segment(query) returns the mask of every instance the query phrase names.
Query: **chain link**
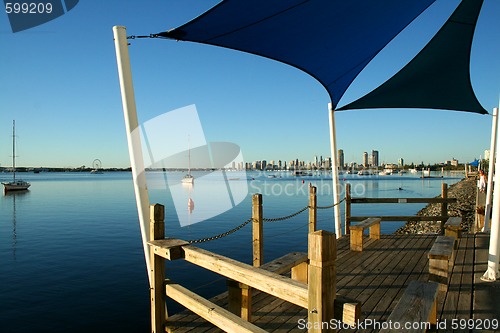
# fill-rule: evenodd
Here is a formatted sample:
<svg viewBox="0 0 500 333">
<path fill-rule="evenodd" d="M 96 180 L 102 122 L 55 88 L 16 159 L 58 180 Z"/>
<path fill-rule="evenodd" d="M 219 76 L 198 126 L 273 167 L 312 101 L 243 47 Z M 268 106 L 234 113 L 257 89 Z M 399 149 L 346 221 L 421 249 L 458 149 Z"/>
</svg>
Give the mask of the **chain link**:
<svg viewBox="0 0 500 333">
<path fill-rule="evenodd" d="M 152 34 L 148 35 L 135 35 L 127 36 L 126 39 L 131 39 L 131 40 L 139 38 L 156 38 L 160 37 L 156 34 Z"/>
<path fill-rule="evenodd" d="M 290 215 L 282 217 L 276 218 L 263 218 L 263 222 L 274 222 L 286 220 L 296 216 L 300 214 L 309 208 L 309 206 L 307 206 L 302 209 Z"/>
<path fill-rule="evenodd" d="M 318 206 L 315 208 L 320 209 L 329 209 L 334 207 L 338 205 L 344 201 L 345 201 L 345 198 L 344 198 L 338 202 L 328 206 Z"/>
<path fill-rule="evenodd" d="M 222 238 L 231 234 L 239 230 L 244 227 L 254 219 L 250 218 L 240 225 L 226 232 L 213 236 L 210 237 L 193 240 L 188 240 L 189 244 L 201 243 L 210 241 Z"/>
<path fill-rule="evenodd" d="M 219 239 L 227 236 L 241 229 L 255 219 L 250 218 L 244 222 L 240 225 L 226 232 L 216 235 L 210 237 L 193 240 L 187 240 L 191 244 L 202 243 L 210 241 Z M 286 220 L 296 216 L 300 214 L 311 207 L 309 205 L 296 212 L 287 216 L 275 218 L 262 218 L 263 222 L 276 222 Z M 336 203 L 329 206 L 316 206 L 317 209 L 327 209 L 332 208 L 336 206 L 345 201 L 345 198 Z"/>
</svg>

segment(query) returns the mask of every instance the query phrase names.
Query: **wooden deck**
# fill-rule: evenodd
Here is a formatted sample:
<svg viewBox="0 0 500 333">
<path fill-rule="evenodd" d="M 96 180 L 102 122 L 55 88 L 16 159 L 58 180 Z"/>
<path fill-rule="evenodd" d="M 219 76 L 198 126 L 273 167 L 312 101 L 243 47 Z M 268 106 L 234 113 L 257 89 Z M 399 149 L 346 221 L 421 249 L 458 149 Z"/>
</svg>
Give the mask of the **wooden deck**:
<svg viewBox="0 0 500 333">
<path fill-rule="evenodd" d="M 379 330 L 368 326 L 369 320 L 381 322 L 385 321 L 411 280 L 428 280 L 428 252 L 437 236 L 425 235 L 382 235 L 380 240 L 366 240 L 363 252 L 353 252 L 349 250 L 349 237 L 344 237 L 338 240 L 337 263 L 337 293 L 357 300 L 362 303 L 361 321 L 366 325 L 361 329 L 341 329 L 336 331 L 345 332 L 375 332 Z M 446 319 L 447 329 L 438 331 L 451 331 L 451 320 L 455 318 L 461 319 L 484 318 L 494 319 L 493 315 L 485 304 L 488 295 L 484 291 L 475 295 L 474 281 L 478 282 L 478 275 L 484 273 L 487 250 L 488 235 L 473 235 L 465 234 L 458 240 L 458 249 L 448 291 L 438 293 L 438 324 Z M 253 299 L 253 323 L 270 332 L 307 332 L 306 328 L 301 329 L 299 322 L 303 326 L 307 319 L 307 310 L 254 290 Z M 221 330 L 187 310 L 168 318 L 166 331 L 171 332 L 221 332 Z M 216 304 L 227 308 L 227 292 L 212 299 Z"/>
</svg>

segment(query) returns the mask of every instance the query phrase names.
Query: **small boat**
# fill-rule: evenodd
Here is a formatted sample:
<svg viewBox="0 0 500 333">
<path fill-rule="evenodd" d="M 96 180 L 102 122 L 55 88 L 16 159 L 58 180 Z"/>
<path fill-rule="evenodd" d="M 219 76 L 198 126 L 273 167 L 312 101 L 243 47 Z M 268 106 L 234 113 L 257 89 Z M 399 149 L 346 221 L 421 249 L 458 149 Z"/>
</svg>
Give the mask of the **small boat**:
<svg viewBox="0 0 500 333">
<path fill-rule="evenodd" d="M 17 179 L 16 178 L 16 169 L 15 160 L 16 156 L 15 151 L 15 119 L 13 122 L 13 166 L 12 170 L 13 176 L 13 180 L 10 182 L 2 182 L 2 183 L 4 187 L 4 191 L 5 193 L 11 191 L 21 191 L 28 190 L 28 189 L 31 185 L 30 183 L 23 180 Z"/>
<path fill-rule="evenodd" d="M 301 171 L 294 171 L 293 174 L 293 176 L 312 176 L 312 173 Z"/>
<path fill-rule="evenodd" d="M 193 184 L 194 182 L 194 178 L 191 174 L 187 174 L 182 178 L 181 182 L 187 184 Z"/>
<path fill-rule="evenodd" d="M 23 180 L 13 180 L 13 181 L 6 183 L 2 182 L 2 183 L 4 186 L 4 192 L 15 191 L 19 191 L 28 190 L 28 189 L 31 185 L 30 183 Z"/>
<path fill-rule="evenodd" d="M 189 139 L 188 142 L 188 173 L 182 178 L 181 182 L 185 184 L 194 184 L 194 178 L 191 174 L 190 163 L 190 152 Z"/>
</svg>

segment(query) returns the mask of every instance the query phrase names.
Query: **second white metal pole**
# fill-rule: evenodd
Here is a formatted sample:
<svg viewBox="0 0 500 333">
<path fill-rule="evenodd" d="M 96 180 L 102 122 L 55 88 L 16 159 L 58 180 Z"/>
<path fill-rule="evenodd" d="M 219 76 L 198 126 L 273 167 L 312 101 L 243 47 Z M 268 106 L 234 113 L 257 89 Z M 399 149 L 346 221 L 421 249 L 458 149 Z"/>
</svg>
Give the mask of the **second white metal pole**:
<svg viewBox="0 0 500 333">
<path fill-rule="evenodd" d="M 335 204 L 334 208 L 335 233 L 337 238 L 340 238 L 342 235 L 341 222 L 340 205 L 338 204 L 340 200 L 339 191 L 340 189 L 338 177 L 338 169 L 339 169 L 337 157 L 336 136 L 335 124 L 334 115 L 334 110 L 331 103 L 328 104 L 329 114 L 330 136 L 331 155 L 332 165 L 332 174 L 333 196 L 333 200 Z"/>
<path fill-rule="evenodd" d="M 492 214 L 491 224 L 490 241 L 488 255 L 488 267 L 481 279 L 483 280 L 492 282 L 497 280 L 500 276 L 499 269 L 499 262 L 500 244 L 499 240 L 500 234 L 500 166 L 500 156 L 498 139 L 497 135 L 496 149 L 493 155 L 497 157 L 495 163 L 495 168 L 494 183 L 493 195 Z"/>
<path fill-rule="evenodd" d="M 493 108 L 492 130 L 490 148 L 490 150 L 488 176 L 486 199 L 485 208 L 484 227 L 483 225 L 482 231 L 485 232 L 489 231 L 489 227 L 490 219 L 492 198 L 493 188 L 493 177 L 494 173 L 496 144 L 497 139 L 498 119 L 498 108 Z"/>
</svg>

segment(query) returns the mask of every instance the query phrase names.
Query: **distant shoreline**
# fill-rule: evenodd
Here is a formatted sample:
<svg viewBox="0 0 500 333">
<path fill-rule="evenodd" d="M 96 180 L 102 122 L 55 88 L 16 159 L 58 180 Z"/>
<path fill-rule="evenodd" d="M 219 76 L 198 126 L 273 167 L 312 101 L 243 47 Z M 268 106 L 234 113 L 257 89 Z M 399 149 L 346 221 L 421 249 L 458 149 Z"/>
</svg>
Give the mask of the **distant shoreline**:
<svg viewBox="0 0 500 333">
<path fill-rule="evenodd" d="M 53 172 L 91 172 L 95 168 L 75 168 L 53 167 L 44 167 L 40 168 L 26 167 L 16 167 L 16 173 L 30 173 Z M 130 172 L 132 168 L 103 168 L 98 170 L 105 172 L 115 172 L 126 171 Z M 11 168 L 7 167 L 0 168 L 0 172 L 5 173 L 10 173 L 12 172 Z"/>
</svg>

